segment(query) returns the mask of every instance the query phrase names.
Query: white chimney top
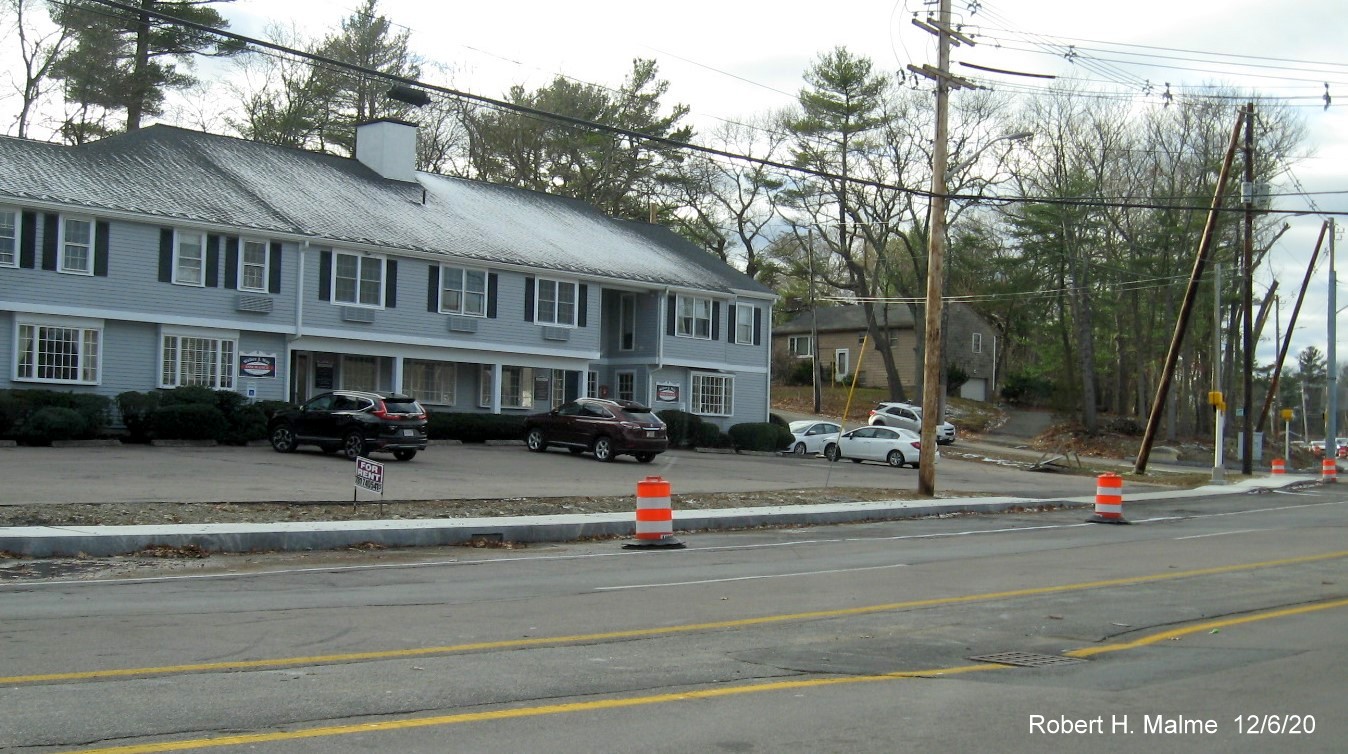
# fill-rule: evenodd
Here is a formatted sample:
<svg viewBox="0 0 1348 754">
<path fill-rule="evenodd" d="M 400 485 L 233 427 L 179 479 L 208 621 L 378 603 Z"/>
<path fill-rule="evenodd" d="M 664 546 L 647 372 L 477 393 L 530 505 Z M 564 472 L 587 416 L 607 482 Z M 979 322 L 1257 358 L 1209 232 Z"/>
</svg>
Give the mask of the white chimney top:
<svg viewBox="0 0 1348 754">
<path fill-rule="evenodd" d="M 386 179 L 410 182 L 416 181 L 416 148 L 417 126 L 408 122 L 392 119 L 382 119 L 358 125 L 356 135 L 356 159 Z"/>
</svg>

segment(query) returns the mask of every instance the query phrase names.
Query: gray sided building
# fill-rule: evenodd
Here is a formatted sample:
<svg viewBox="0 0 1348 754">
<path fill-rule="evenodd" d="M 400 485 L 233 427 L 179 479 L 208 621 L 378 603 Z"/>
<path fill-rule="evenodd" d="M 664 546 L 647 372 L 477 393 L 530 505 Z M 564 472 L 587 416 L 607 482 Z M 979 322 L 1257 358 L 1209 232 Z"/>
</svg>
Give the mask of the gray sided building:
<svg viewBox="0 0 1348 754">
<path fill-rule="evenodd" d="M 48 388 L 104 394 L 198 385 L 264 399 L 298 401 L 332 388 L 409 392 L 434 410 L 503 413 L 539 411 L 581 395 L 635 399 L 660 410 L 681 408 L 723 427 L 768 415 L 772 291 L 662 227 L 613 219 L 584 203 L 560 197 L 415 171 L 416 127 L 394 120 L 361 125 L 354 160 L 159 125 L 74 148 L 0 136 L 0 388 Z"/>
</svg>

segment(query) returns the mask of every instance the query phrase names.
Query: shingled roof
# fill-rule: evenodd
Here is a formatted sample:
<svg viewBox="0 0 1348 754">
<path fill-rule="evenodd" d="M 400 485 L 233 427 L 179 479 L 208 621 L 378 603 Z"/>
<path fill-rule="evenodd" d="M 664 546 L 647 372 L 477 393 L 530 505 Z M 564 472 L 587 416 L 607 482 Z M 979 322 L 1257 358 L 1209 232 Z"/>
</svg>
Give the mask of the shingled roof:
<svg viewBox="0 0 1348 754">
<path fill-rule="evenodd" d="M 664 227 L 610 218 L 584 201 L 419 171 L 416 183 L 384 179 L 356 160 L 156 124 L 137 131 L 74 147 L 0 136 L 0 195 L 16 202 L 48 202 L 95 214 L 106 212 L 130 213 L 165 222 L 188 221 L 258 233 L 307 238 L 318 244 L 356 243 L 490 264 L 517 265 L 583 276 L 605 277 L 651 285 L 770 295 L 774 292 Z"/>
<path fill-rule="evenodd" d="M 868 329 L 862 305 L 845 305 L 841 306 L 824 307 L 817 310 L 818 328 L 820 332 L 858 331 Z M 909 330 L 914 328 L 913 316 L 908 306 L 900 304 L 889 304 L 882 307 L 877 307 L 876 316 L 882 328 Z M 774 327 L 774 335 L 809 333 L 812 331 L 812 320 L 816 313 L 806 312 L 781 325 Z"/>
</svg>

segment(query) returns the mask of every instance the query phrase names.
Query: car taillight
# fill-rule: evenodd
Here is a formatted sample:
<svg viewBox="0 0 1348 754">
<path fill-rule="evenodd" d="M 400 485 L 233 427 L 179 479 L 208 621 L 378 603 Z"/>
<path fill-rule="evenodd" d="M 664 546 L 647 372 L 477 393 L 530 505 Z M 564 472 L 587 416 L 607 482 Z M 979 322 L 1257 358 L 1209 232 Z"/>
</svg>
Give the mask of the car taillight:
<svg viewBox="0 0 1348 754">
<path fill-rule="evenodd" d="M 873 409 L 869 411 L 869 416 L 873 416 L 877 415 L 877 411 Z"/>
<path fill-rule="evenodd" d="M 914 449 L 920 450 L 921 446 L 921 442 L 912 442 L 911 445 Z"/>
</svg>

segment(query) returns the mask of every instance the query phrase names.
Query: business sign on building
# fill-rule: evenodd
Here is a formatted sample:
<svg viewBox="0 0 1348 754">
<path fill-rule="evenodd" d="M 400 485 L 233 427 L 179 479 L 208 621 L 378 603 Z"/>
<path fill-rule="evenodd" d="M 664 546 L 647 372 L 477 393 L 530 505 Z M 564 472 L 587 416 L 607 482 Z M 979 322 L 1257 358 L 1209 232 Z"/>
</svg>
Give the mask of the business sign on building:
<svg viewBox="0 0 1348 754">
<path fill-rule="evenodd" d="M 680 385 L 676 383 L 657 383 L 655 387 L 656 401 L 674 403 L 679 402 L 680 390 Z"/>
<path fill-rule="evenodd" d="M 261 352 L 240 353 L 239 370 L 242 376 L 257 378 L 276 378 L 278 357 L 275 353 L 270 354 Z"/>
</svg>

